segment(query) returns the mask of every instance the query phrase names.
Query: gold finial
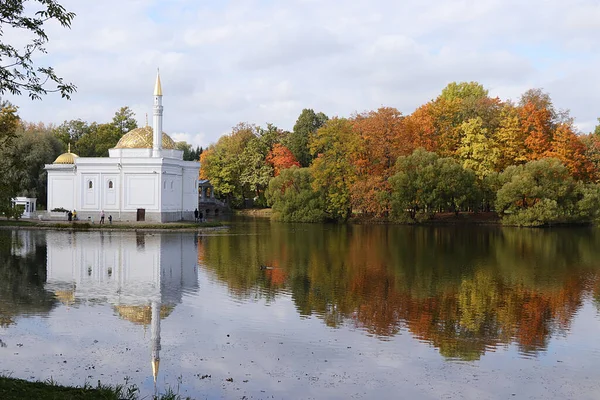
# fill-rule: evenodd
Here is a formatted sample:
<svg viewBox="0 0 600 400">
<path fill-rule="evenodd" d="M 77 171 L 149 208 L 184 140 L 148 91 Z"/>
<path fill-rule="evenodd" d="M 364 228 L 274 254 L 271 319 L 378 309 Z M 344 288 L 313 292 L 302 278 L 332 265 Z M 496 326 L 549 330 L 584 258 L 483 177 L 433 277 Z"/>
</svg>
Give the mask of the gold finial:
<svg viewBox="0 0 600 400">
<path fill-rule="evenodd" d="M 68 153 L 71 153 L 71 147 L 69 142 L 68 145 Z"/>
<path fill-rule="evenodd" d="M 160 359 L 153 359 L 151 365 L 152 363 L 152 371 L 153 375 L 154 383 L 156 383 L 158 374 Z"/>
<path fill-rule="evenodd" d="M 154 92 L 154 96 L 162 96 L 162 91 L 160 78 L 160 74 L 158 68 L 157 70 L 157 74 Z"/>
</svg>

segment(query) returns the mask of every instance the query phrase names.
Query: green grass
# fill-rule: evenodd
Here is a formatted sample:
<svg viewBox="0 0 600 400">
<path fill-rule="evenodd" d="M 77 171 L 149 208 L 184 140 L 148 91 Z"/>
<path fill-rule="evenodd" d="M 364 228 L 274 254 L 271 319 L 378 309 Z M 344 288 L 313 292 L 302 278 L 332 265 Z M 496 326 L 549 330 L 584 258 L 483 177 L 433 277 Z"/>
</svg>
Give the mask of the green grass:
<svg viewBox="0 0 600 400">
<path fill-rule="evenodd" d="M 0 226 L 34 226 L 38 223 L 30 221 L 14 220 L 0 219 Z"/>
<path fill-rule="evenodd" d="M 138 386 L 128 384 L 112 386 L 101 384 L 99 380 L 97 386 L 86 384 L 82 387 L 68 387 L 58 385 L 51 380 L 43 382 L 31 382 L 4 376 L 0 376 L 0 399 L 5 400 L 17 400 L 28 399 L 51 400 L 114 400 L 124 399 L 131 400 L 136 400 L 140 399 Z M 155 400 L 181 400 L 185 399 L 169 387 L 164 394 L 160 394 L 151 398 Z"/>
</svg>

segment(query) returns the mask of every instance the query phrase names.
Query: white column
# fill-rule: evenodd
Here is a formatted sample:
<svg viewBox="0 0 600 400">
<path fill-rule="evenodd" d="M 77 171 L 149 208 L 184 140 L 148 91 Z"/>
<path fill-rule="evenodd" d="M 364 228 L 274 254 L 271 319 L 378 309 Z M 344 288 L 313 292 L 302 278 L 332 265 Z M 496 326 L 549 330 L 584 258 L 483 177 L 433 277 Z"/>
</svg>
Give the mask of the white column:
<svg viewBox="0 0 600 400">
<path fill-rule="evenodd" d="M 162 91 L 159 73 L 157 74 L 156 82 L 154 92 L 153 120 L 153 157 L 160 157 L 162 148 L 162 134 L 163 130 L 162 125 L 163 112 L 162 99 Z"/>
</svg>

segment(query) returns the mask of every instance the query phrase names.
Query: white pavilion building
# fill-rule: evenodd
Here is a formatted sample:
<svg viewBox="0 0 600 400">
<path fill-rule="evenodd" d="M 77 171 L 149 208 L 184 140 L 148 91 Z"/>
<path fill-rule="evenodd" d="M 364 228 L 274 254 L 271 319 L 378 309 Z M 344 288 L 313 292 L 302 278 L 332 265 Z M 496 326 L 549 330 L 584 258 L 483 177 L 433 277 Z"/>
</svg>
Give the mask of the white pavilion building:
<svg viewBox="0 0 600 400">
<path fill-rule="evenodd" d="M 109 149 L 109 157 L 79 157 L 69 151 L 59 156 L 54 163 L 45 165 L 48 175 L 48 211 L 58 208 L 77 211 L 79 219 L 91 218 L 97 222 L 102 209 L 107 219 L 110 214 L 114 220 L 165 222 L 194 219 L 194 211 L 198 206 L 198 174 L 201 163 L 193 161 L 183 161 L 183 151 L 175 149 L 175 143 L 166 133 L 162 132 L 163 117 L 161 77 L 157 74 L 154 92 L 153 128 L 147 126 L 131 130 L 120 139 L 115 148 Z"/>
</svg>

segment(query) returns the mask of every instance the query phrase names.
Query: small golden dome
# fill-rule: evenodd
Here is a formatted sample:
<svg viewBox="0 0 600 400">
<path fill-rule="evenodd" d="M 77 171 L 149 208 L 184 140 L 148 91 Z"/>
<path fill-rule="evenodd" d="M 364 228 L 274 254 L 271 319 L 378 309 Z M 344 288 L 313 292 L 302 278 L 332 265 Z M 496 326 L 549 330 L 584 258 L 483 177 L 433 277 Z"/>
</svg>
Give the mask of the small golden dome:
<svg viewBox="0 0 600 400">
<path fill-rule="evenodd" d="M 149 125 L 144 127 L 136 128 L 125 134 L 119 141 L 115 147 L 116 149 L 153 148 L 153 130 Z M 164 131 L 162 134 L 162 149 L 175 149 L 175 143 Z"/>
<path fill-rule="evenodd" d="M 79 156 L 73 153 L 71 153 L 70 144 L 68 146 L 68 152 L 62 154 L 58 156 L 54 162 L 54 164 L 73 164 L 75 163 L 75 159 L 79 157 Z"/>
</svg>

